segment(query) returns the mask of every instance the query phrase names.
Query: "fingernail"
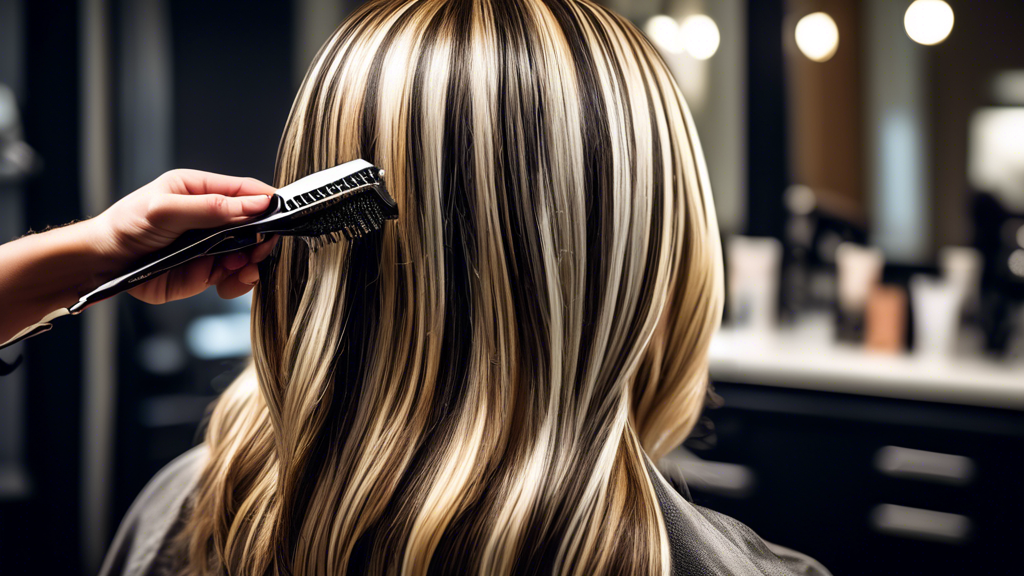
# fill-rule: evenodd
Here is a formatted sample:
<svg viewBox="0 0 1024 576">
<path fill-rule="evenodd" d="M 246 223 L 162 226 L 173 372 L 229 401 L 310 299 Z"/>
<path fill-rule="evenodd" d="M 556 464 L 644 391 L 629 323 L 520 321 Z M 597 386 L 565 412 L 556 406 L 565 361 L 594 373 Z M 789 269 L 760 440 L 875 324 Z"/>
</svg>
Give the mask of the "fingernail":
<svg viewBox="0 0 1024 576">
<path fill-rule="evenodd" d="M 270 196 L 258 195 L 260 196 L 245 196 L 238 199 L 242 202 L 242 209 L 244 214 L 257 214 L 267 209 L 270 201 Z"/>
<path fill-rule="evenodd" d="M 224 267 L 232 271 L 240 269 L 248 263 L 248 258 L 245 253 L 237 252 L 228 255 L 224 258 L 223 263 Z"/>
</svg>

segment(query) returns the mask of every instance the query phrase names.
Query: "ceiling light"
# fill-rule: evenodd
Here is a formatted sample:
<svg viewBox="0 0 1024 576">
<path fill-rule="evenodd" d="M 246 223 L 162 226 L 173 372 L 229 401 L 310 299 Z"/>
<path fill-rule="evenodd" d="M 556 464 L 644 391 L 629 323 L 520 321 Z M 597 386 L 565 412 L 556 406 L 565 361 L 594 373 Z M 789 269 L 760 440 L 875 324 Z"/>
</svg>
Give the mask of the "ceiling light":
<svg viewBox="0 0 1024 576">
<path fill-rule="evenodd" d="M 681 38 L 686 51 L 694 58 L 700 60 L 707 60 L 715 54 L 720 44 L 720 35 L 719 30 L 714 20 L 708 16 L 701 14 L 690 16 L 684 19 L 680 27 Z"/>
<path fill-rule="evenodd" d="M 676 20 L 666 15 L 656 15 L 648 20 L 644 26 L 644 30 L 653 43 L 665 52 L 675 54 L 679 54 L 683 52 L 684 48 L 680 32 L 680 28 Z"/>
<path fill-rule="evenodd" d="M 904 23 L 908 36 L 917 43 L 925 45 L 935 45 L 946 39 L 952 30 L 954 23 L 954 14 L 950 6 L 942 0 L 916 0 L 908 8 L 905 14 Z"/>
<path fill-rule="evenodd" d="M 796 26 L 795 37 L 798 48 L 808 58 L 816 62 L 824 62 L 832 58 L 837 51 L 839 40 L 838 29 L 834 20 L 827 14 L 823 12 L 816 12 L 807 15 L 800 19 Z"/>
</svg>

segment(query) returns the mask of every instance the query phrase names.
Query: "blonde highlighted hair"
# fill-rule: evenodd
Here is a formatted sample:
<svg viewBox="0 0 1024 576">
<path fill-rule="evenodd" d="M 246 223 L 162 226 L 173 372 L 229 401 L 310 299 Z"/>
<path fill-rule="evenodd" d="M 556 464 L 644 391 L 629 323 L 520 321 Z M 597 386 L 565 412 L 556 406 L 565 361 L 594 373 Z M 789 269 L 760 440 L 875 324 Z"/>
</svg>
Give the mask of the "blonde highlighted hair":
<svg viewBox="0 0 1024 576">
<path fill-rule="evenodd" d="M 315 171 L 361 157 L 386 170 L 386 184 L 399 205 L 400 218 L 375 237 L 311 250 L 301 240 L 285 239 L 262 270 L 251 313 L 254 369 L 235 381 L 215 408 L 205 437 L 211 453 L 182 534 L 193 574 L 274 575 L 376 574 L 669 574 L 670 550 L 648 456 L 655 460 L 683 440 L 701 411 L 706 388 L 708 343 L 721 315 L 721 250 L 702 153 L 683 97 L 655 50 L 629 22 L 588 0 L 371 0 L 339 28 L 318 53 L 295 100 L 279 149 L 276 182 L 280 186 Z"/>
</svg>

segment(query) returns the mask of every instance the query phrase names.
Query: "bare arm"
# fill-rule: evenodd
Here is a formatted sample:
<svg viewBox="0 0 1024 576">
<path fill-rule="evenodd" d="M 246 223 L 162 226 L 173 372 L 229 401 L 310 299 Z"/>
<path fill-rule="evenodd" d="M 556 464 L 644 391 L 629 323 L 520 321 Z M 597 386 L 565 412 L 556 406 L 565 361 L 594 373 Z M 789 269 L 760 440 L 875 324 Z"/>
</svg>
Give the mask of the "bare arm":
<svg viewBox="0 0 1024 576">
<path fill-rule="evenodd" d="M 0 343 L 52 311 L 73 305 L 82 295 L 121 273 L 142 257 L 169 244 L 188 229 L 209 228 L 245 220 L 267 209 L 273 188 L 259 181 L 188 170 L 176 170 L 167 173 L 124 198 L 95 218 L 60 228 L 26 236 L 0 246 Z M 201 258 L 132 289 L 130 293 L 141 300 L 154 304 L 190 297 L 215 284 L 221 297 L 233 298 L 248 292 L 259 278 L 256 264 L 268 256 L 275 242 L 269 241 L 244 252 L 232 254 L 218 260 L 214 256 Z"/>
</svg>

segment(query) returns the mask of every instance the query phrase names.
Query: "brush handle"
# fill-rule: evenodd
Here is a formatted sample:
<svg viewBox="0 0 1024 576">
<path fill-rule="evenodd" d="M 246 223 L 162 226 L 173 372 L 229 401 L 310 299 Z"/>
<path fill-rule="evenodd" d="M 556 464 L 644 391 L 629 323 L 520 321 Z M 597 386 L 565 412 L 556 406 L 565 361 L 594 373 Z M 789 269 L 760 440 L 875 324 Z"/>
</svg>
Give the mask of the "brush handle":
<svg viewBox="0 0 1024 576">
<path fill-rule="evenodd" d="M 26 339 L 43 333 L 49 331 L 52 327 L 52 321 L 57 318 L 71 314 L 67 308 L 62 308 L 48 314 L 35 324 L 27 327 L 15 335 L 7 341 L 0 344 L 0 349 L 6 348 Z M 4 375 L 4 364 L 0 360 L 0 375 Z M 13 366 L 7 368 L 12 371 L 20 361 L 20 356 Z"/>
<path fill-rule="evenodd" d="M 91 305 L 125 291 L 200 257 L 236 252 L 258 244 L 262 231 L 261 220 L 277 211 L 281 204 L 281 198 L 275 195 L 269 208 L 262 214 L 243 224 L 234 224 L 212 229 L 191 230 L 187 231 L 169 245 L 145 257 L 135 264 L 130 271 L 106 283 L 80 298 L 79 302 L 69 308 L 71 314 L 78 314 Z"/>
</svg>

